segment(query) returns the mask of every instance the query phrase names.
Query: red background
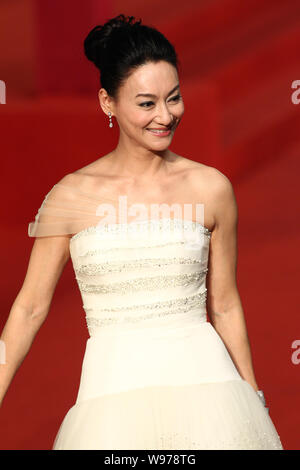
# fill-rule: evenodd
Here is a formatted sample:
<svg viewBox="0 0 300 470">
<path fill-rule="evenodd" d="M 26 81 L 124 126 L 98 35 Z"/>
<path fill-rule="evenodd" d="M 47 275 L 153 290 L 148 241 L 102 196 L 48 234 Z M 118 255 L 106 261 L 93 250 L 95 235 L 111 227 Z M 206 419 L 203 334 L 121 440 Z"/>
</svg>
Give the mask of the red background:
<svg viewBox="0 0 300 470">
<path fill-rule="evenodd" d="M 2 303 L 0 326 L 2 330 L 14 300 L 23 283 L 34 239 L 28 237 L 27 230 L 46 194 L 61 177 L 105 155 L 117 144 L 118 133 L 115 125 L 111 130 L 98 102 L 99 76 L 95 67 L 84 58 L 82 41 L 91 28 L 121 13 L 142 18 L 144 24 L 152 25 L 164 33 L 175 46 L 181 62 L 180 77 L 185 107 L 185 114 L 170 147 L 176 153 L 217 168 L 231 179 L 239 206 L 238 246 L 238 285 L 245 313 L 257 382 L 264 391 L 272 419 L 285 449 L 300 449 L 299 365 L 292 363 L 292 341 L 299 339 L 299 200 L 300 106 L 292 102 L 292 82 L 300 78 L 300 3 L 296 0 L 192 0 L 188 2 L 153 0 L 145 4 L 136 0 L 71 0 L 3 0 L 0 5 L 0 47 L 1 79 L 6 83 L 6 104 L 0 107 L 1 160 L 2 168 L 0 195 L 2 215 L 1 249 L 2 281 L 0 286 Z M 61 421 L 76 399 L 87 333 L 79 290 L 75 283 L 71 260 L 67 265 L 57 286 L 48 318 L 40 330 L 27 357 L 15 376 L 0 410 L 0 449 L 50 449 Z"/>
</svg>

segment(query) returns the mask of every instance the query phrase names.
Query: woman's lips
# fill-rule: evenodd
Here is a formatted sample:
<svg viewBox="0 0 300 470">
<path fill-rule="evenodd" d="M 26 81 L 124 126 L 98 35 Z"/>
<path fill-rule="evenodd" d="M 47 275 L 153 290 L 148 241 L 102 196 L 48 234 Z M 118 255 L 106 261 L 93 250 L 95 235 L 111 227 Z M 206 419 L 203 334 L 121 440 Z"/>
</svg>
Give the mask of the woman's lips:
<svg viewBox="0 0 300 470">
<path fill-rule="evenodd" d="M 172 128 L 165 129 L 157 128 L 145 128 L 154 135 L 161 136 L 166 136 L 170 134 L 172 129 Z"/>
</svg>

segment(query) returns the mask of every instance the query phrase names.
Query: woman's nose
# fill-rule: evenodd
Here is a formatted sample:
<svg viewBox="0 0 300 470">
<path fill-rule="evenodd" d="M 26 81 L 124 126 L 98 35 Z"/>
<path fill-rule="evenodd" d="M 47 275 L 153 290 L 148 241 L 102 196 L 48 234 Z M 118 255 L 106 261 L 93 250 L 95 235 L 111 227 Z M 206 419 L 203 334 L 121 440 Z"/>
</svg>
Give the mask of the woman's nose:
<svg viewBox="0 0 300 470">
<path fill-rule="evenodd" d="M 167 106 L 163 106 L 160 108 L 160 112 L 158 113 L 157 120 L 162 124 L 166 126 L 168 126 L 173 122 L 174 118 L 172 114 L 169 110 Z"/>
</svg>

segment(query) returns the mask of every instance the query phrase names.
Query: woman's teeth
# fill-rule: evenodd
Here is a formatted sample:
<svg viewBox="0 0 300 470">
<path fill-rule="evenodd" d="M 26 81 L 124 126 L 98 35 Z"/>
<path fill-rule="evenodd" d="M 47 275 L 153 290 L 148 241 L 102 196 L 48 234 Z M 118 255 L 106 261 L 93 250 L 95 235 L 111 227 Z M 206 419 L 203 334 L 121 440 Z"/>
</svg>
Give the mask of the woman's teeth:
<svg viewBox="0 0 300 470">
<path fill-rule="evenodd" d="M 148 129 L 146 129 L 150 132 L 154 134 L 168 134 L 170 133 L 170 129 L 162 130 Z"/>
</svg>

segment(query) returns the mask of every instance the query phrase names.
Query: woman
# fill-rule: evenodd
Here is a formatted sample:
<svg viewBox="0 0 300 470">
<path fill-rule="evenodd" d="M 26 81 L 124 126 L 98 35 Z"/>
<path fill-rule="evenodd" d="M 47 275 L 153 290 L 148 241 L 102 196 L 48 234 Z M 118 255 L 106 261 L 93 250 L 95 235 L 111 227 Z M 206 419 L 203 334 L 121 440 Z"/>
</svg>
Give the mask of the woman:
<svg viewBox="0 0 300 470">
<path fill-rule="evenodd" d="M 114 150 L 90 164 L 63 177 L 47 194 L 34 221 L 29 224 L 29 236 L 36 237 L 24 283 L 13 307 L 1 338 L 7 344 L 8 365 L 1 368 L 1 399 L 48 312 L 56 284 L 70 255 L 82 298 L 90 337 L 87 342 L 77 400 L 64 418 L 53 445 L 54 449 L 283 449 L 280 439 L 264 405 L 264 398 L 255 379 L 243 311 L 236 283 L 236 242 L 237 208 L 232 186 L 228 178 L 214 168 L 177 155 L 168 148 L 185 110 L 180 90 L 176 52 L 168 40 L 159 32 L 130 17 L 120 15 L 91 30 L 84 42 L 86 56 L 102 71 L 99 101 L 110 127 L 117 121 L 120 129 L 119 143 Z M 14 340 L 20 328 L 24 333 L 20 341 Z"/>
</svg>

